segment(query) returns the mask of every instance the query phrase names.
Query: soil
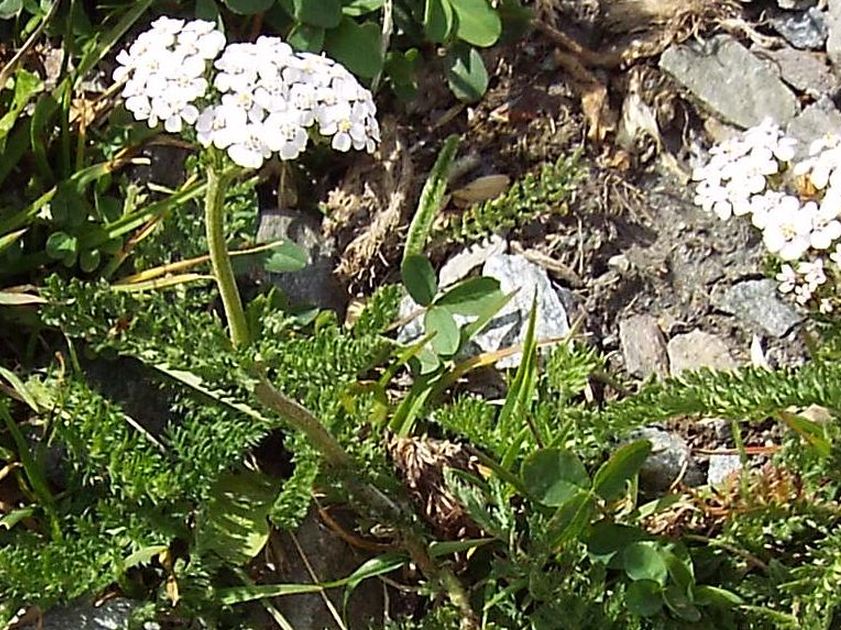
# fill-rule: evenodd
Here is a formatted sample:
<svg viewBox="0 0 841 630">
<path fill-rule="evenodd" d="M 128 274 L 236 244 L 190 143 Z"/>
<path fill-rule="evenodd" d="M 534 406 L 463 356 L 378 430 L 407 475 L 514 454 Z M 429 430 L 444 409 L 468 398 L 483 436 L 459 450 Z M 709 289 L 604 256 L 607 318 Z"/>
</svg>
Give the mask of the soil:
<svg viewBox="0 0 841 630">
<path fill-rule="evenodd" d="M 563 214 L 550 216 L 503 236 L 523 248 L 537 250 L 574 271 L 581 283 L 569 283 L 569 278 L 555 277 L 556 286 L 571 297 L 578 313 L 570 313 L 570 321 L 582 314 L 584 336 L 608 354 L 612 368 L 623 368 L 618 341 L 619 320 L 641 312 L 655 317 L 667 338 L 698 328 L 721 337 L 739 363 L 749 363 L 750 342 L 758 331 L 733 316 L 714 309 L 710 296 L 739 280 L 763 278 L 765 260 L 759 232 L 741 221 L 723 222 L 695 207 L 686 174 L 691 172 L 689 143 L 697 143 L 704 118 L 683 99 L 651 62 L 637 65 L 654 100 L 668 94 L 674 125 L 666 125 L 660 153 L 648 142 L 629 150 L 616 146 L 612 135 L 599 145 L 587 140 L 586 120 L 569 77 L 554 61 L 555 46 L 538 33 L 524 43 L 495 51 L 486 61 L 496 72 L 487 96 L 475 107 L 459 106 L 444 89 L 429 89 L 422 101 L 401 115 L 399 128 L 414 163 L 414 177 L 402 211 L 401 227 L 408 222 L 420 189 L 443 138 L 452 133 L 460 134 L 462 162 L 473 166 L 452 183 L 453 187 L 483 175 L 506 174 L 514 181 L 528 171 L 579 150 L 586 174 Z M 349 293 L 357 296 L 386 281 L 396 281 L 403 228 L 393 229 L 378 245 L 366 268 L 347 279 Z M 763 348 L 770 365 L 794 365 L 804 360 L 804 348 L 797 330 L 780 339 L 762 337 Z M 340 252 L 372 221 L 370 209 L 345 222 L 332 221 Z M 377 164 L 365 166 L 366 179 L 353 172 L 338 185 L 347 196 L 363 197 L 361 188 L 382 177 Z M 618 99 L 627 85 L 627 75 L 618 72 L 604 79 L 615 87 Z M 440 264 L 461 248 L 452 244 L 432 254 Z M 443 209 L 444 216 L 461 210 L 451 205 Z"/>
</svg>

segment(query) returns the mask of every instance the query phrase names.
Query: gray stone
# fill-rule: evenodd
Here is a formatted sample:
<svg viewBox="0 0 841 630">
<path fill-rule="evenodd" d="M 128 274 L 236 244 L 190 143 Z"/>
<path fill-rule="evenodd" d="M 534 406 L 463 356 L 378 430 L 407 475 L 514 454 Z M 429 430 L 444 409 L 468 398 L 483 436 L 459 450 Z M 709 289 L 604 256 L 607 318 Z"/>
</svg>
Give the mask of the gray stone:
<svg viewBox="0 0 841 630">
<path fill-rule="evenodd" d="M 800 12 L 785 13 L 770 20 L 771 26 L 791 44 L 797 48 L 804 49 L 821 49 L 826 41 L 829 31 L 829 27 L 824 13 L 815 7 L 811 7 L 804 11 Z"/>
<path fill-rule="evenodd" d="M 828 37 L 826 43 L 826 51 L 832 63 L 837 66 L 841 64 L 841 0 L 828 0 L 827 25 L 828 23 Z"/>
<path fill-rule="evenodd" d="M 291 304 L 343 311 L 347 303 L 347 296 L 333 274 L 335 247 L 333 241 L 323 235 L 320 221 L 316 217 L 291 209 L 262 210 L 257 233 L 257 243 L 266 243 L 281 239 L 291 240 L 308 252 L 308 265 L 300 271 L 280 273 L 269 273 L 259 269 L 254 269 L 254 275 L 261 280 L 267 280 L 283 291 Z"/>
<path fill-rule="evenodd" d="M 515 293 L 510 301 L 487 325 L 482 332 L 473 338 L 466 354 L 475 354 L 481 352 L 492 352 L 521 344 L 525 338 L 534 295 L 537 290 L 537 316 L 535 333 L 538 340 L 563 337 L 569 332 L 567 313 L 558 295 L 553 288 L 545 270 L 520 255 L 496 254 L 486 260 L 483 266 L 482 275 L 494 278 L 500 281 L 500 289 L 505 293 Z M 422 317 L 416 316 L 398 331 L 398 342 L 407 343 L 422 336 Z M 422 314 L 422 309 L 408 296 L 401 301 L 398 317 L 403 319 Z M 518 353 L 497 361 L 498 368 L 509 368 L 518 366 L 522 355 Z M 471 319 L 455 314 L 455 321 L 461 326 Z"/>
<path fill-rule="evenodd" d="M 441 268 L 439 272 L 439 287 L 446 287 L 466 277 L 476 267 L 483 264 L 492 256 L 504 253 L 507 248 L 507 244 L 500 236 L 494 235 L 489 238 L 466 248 L 448 260 Z"/>
<path fill-rule="evenodd" d="M 712 486 L 717 487 L 723 486 L 728 479 L 733 475 L 738 473 L 742 468 L 739 455 L 733 454 L 714 454 L 709 456 L 709 464 L 707 476 L 707 483 Z"/>
<path fill-rule="evenodd" d="M 276 569 L 278 582 L 301 583 L 313 583 L 312 569 L 317 581 L 322 582 L 337 580 L 347 576 L 360 567 L 371 556 L 361 554 L 340 538 L 322 522 L 316 511 L 312 510 L 300 525 L 293 540 L 289 533 L 285 532 L 276 537 L 284 564 Z M 382 623 L 383 605 L 383 592 L 376 580 L 364 580 L 352 593 L 344 609 L 342 600 L 343 594 L 342 589 L 328 589 L 323 593 L 296 594 L 275 598 L 273 603 L 293 628 L 308 629 L 336 628 L 336 621 L 324 600 L 325 595 L 331 600 L 335 611 L 346 610 L 348 627 L 353 628 L 377 627 L 377 622 Z"/>
<path fill-rule="evenodd" d="M 789 123 L 786 129 L 786 134 L 798 140 L 797 152 L 799 158 L 807 157 L 810 143 L 827 134 L 841 134 L 841 115 L 830 98 L 825 97 L 806 108 Z"/>
<path fill-rule="evenodd" d="M 774 337 L 782 337 L 801 321 L 802 317 L 792 305 L 780 299 L 777 289 L 777 283 L 772 279 L 742 281 L 729 287 L 722 293 L 714 293 L 712 297 L 713 306 L 738 318 L 756 329 L 761 330 Z"/>
<path fill-rule="evenodd" d="M 774 50 L 755 49 L 756 54 L 767 60 L 778 70 L 783 81 L 800 91 L 817 98 L 832 93 L 837 88 L 837 82 L 830 70 L 824 54 L 790 48 L 783 48 Z"/>
<path fill-rule="evenodd" d="M 633 432 L 630 437 L 631 441 L 645 439 L 651 442 L 652 450 L 639 472 L 640 487 L 645 491 L 660 493 L 667 491 L 675 483 L 679 481 L 690 486 L 698 486 L 704 484 L 704 476 L 691 454 L 691 450 L 686 442 L 680 436 L 656 427 L 644 427 Z"/>
<path fill-rule="evenodd" d="M 500 281 L 500 288 L 505 294 L 516 292 L 508 303 L 478 336 L 473 340 L 485 353 L 524 343 L 534 296 L 537 295 L 537 316 L 535 332 L 537 340 L 563 337 L 570 331 L 566 312 L 548 277 L 546 271 L 520 255 L 499 254 L 488 259 L 483 266 L 483 275 L 495 278 Z M 517 367 L 522 357 L 519 353 L 496 362 L 499 368 Z"/>
<path fill-rule="evenodd" d="M 724 342 L 717 336 L 696 329 L 688 333 L 675 336 L 669 342 L 667 348 L 670 364 L 671 375 L 677 375 L 686 370 L 697 370 L 703 368 L 709 368 L 715 370 L 731 370 L 739 367 Z"/>
<path fill-rule="evenodd" d="M 649 315 L 635 315 L 619 322 L 619 337 L 626 370 L 631 374 L 643 378 L 647 378 L 653 374 L 659 377 L 664 377 L 668 375 L 668 359 L 665 339 L 655 318 Z"/>
<path fill-rule="evenodd" d="M 137 605 L 134 601 L 123 598 L 113 598 L 96 607 L 86 602 L 80 602 L 49 610 L 43 617 L 43 630 L 122 630 L 128 627 L 128 622 L 132 611 Z M 149 630 L 161 627 L 157 624 L 147 624 Z M 36 626 L 27 626 L 28 630 Z"/>
<path fill-rule="evenodd" d="M 777 73 L 729 35 L 719 35 L 705 42 L 670 47 L 660 56 L 660 67 L 671 75 L 706 106 L 727 121 L 744 128 L 754 127 L 768 117 L 783 126 L 796 115 L 799 106 L 794 95 L 780 79 Z"/>
</svg>

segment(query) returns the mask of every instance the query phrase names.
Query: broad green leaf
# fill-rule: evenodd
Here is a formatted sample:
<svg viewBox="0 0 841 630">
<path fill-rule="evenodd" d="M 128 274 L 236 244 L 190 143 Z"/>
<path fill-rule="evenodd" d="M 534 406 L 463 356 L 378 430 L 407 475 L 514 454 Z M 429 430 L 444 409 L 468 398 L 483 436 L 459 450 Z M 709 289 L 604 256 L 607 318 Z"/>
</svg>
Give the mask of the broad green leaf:
<svg viewBox="0 0 841 630">
<path fill-rule="evenodd" d="M 326 29 L 332 29 L 339 25 L 342 19 L 342 6 L 340 0 L 280 0 L 281 6 L 299 22 Z"/>
<path fill-rule="evenodd" d="M 272 249 L 272 253 L 267 258 L 264 264 L 264 268 L 267 272 L 274 273 L 280 273 L 300 271 L 306 267 L 309 261 L 307 251 L 292 241 L 284 241 L 283 243 Z"/>
<path fill-rule="evenodd" d="M 501 295 L 499 288 L 499 281 L 493 278 L 481 276 L 465 280 L 448 289 L 436 300 L 435 304 L 446 309 L 452 313 L 467 316 L 477 316 L 484 312 L 488 305 L 495 302 Z"/>
<path fill-rule="evenodd" d="M 418 205 L 410 225 L 404 250 L 403 260 L 412 255 L 422 254 L 431 230 L 435 216 L 441 207 L 448 180 L 449 170 L 459 145 L 459 136 L 451 135 L 445 141 L 428 176 L 421 193 Z"/>
<path fill-rule="evenodd" d="M 581 491 L 589 488 L 590 480 L 585 468 L 577 456 L 568 450 L 559 448 L 540 449 L 529 456 L 523 463 L 522 474 L 524 484 L 528 489 L 531 495 L 542 504 L 552 507 L 560 506 Z"/>
<path fill-rule="evenodd" d="M 424 32 L 430 41 L 438 43 L 442 43 L 446 41 L 452 30 L 454 22 L 454 15 L 453 8 L 449 0 L 426 0 L 424 11 Z"/>
<path fill-rule="evenodd" d="M 675 544 L 669 549 L 661 549 L 661 554 L 665 561 L 672 583 L 676 584 L 687 592 L 694 587 L 695 583 L 694 568 L 691 556 L 685 546 L 679 544 Z"/>
<path fill-rule="evenodd" d="M 384 62 L 383 52 L 381 42 L 381 30 L 379 26 L 371 21 L 360 24 L 351 18 L 344 17 L 338 27 L 327 32 L 324 45 L 327 52 L 356 75 L 366 78 L 373 78 L 382 71 Z"/>
<path fill-rule="evenodd" d="M 344 0 L 342 11 L 346 16 L 356 17 L 379 10 L 384 5 L 384 0 Z"/>
<path fill-rule="evenodd" d="M 621 446 L 599 469 L 594 477 L 593 488 L 605 501 L 612 501 L 624 493 L 627 481 L 636 475 L 651 451 L 651 443 L 645 439 Z"/>
<path fill-rule="evenodd" d="M 196 0 L 194 12 L 195 18 L 215 22 L 219 19 L 219 9 L 215 0 Z"/>
<path fill-rule="evenodd" d="M 593 557 L 603 562 L 609 561 L 612 557 L 630 544 L 638 541 L 644 537 L 645 533 L 638 528 L 602 520 L 597 523 L 591 528 L 587 541 L 588 552 Z"/>
<path fill-rule="evenodd" d="M 426 306 L 431 304 L 437 292 L 437 280 L 435 272 L 429 260 L 423 254 L 412 254 L 404 258 L 401 267 L 401 272 L 403 283 L 409 294 L 419 305 Z"/>
<path fill-rule="evenodd" d="M 622 555 L 623 567 L 628 576 L 634 580 L 650 580 L 662 585 L 665 585 L 668 574 L 666 563 L 656 543 L 648 541 L 641 541 L 632 544 L 625 548 Z"/>
<path fill-rule="evenodd" d="M 287 37 L 287 41 L 291 46 L 297 50 L 311 52 L 315 53 L 320 52 L 323 48 L 325 36 L 325 29 L 307 24 L 299 23 L 294 26 L 290 31 Z"/>
<path fill-rule="evenodd" d="M 99 267 L 101 260 L 101 253 L 96 249 L 83 251 L 79 256 L 79 265 L 81 270 L 86 273 L 90 273 Z"/>
<path fill-rule="evenodd" d="M 490 46 L 497 42 L 502 31 L 501 21 L 497 13 L 490 5 L 487 0 L 449 0 L 457 18 L 456 33 L 459 38 L 473 45 L 484 47 Z"/>
<path fill-rule="evenodd" d="M 695 587 L 694 592 L 694 600 L 697 605 L 704 606 L 714 606 L 727 608 L 744 604 L 744 600 L 736 594 L 732 592 L 718 587 L 707 585 L 700 585 Z"/>
<path fill-rule="evenodd" d="M 447 310 L 438 306 L 432 306 L 426 313 L 424 319 L 425 332 L 430 333 L 435 332 L 435 335 L 431 341 L 432 346 L 438 355 L 447 356 L 453 355 L 458 350 L 460 343 L 460 332 L 458 326 L 451 313 Z"/>
<path fill-rule="evenodd" d="M 22 0 L 2 0 L 0 3 L 0 19 L 6 20 L 15 17 L 22 10 L 23 4 Z M 0 89 L 2 89 L 1 85 Z"/>
<path fill-rule="evenodd" d="M 224 0 L 225 5 L 234 13 L 242 15 L 252 15 L 266 11 L 274 4 L 274 0 Z"/>
<path fill-rule="evenodd" d="M 456 97 L 461 100 L 470 103 L 480 100 L 487 90 L 489 79 L 483 60 L 475 48 L 464 45 L 458 45 L 453 47 L 447 58 L 447 77 L 450 88 Z"/>
<path fill-rule="evenodd" d="M 546 539 L 551 548 L 556 548 L 577 538 L 584 530 L 588 524 L 594 508 L 592 496 L 589 492 L 579 490 L 562 504 L 546 525 Z"/>
<path fill-rule="evenodd" d="M 639 580 L 628 585 L 625 595 L 625 602 L 629 611 L 633 614 L 645 617 L 653 616 L 660 612 L 663 606 L 663 598 L 661 586 L 656 582 L 649 580 Z"/>
<path fill-rule="evenodd" d="M 689 622 L 698 622 L 701 618 L 701 613 L 693 603 L 685 591 L 676 585 L 671 584 L 665 588 L 663 595 L 663 599 L 668 607 L 676 616 Z"/>
<path fill-rule="evenodd" d="M 49 256 L 54 259 L 63 259 L 71 254 L 75 254 L 78 248 L 78 240 L 73 236 L 61 231 L 51 234 L 46 243 L 46 251 Z"/>
<path fill-rule="evenodd" d="M 197 547 L 204 552 L 213 551 L 231 564 L 242 565 L 248 562 L 260 552 L 268 540 L 269 532 L 269 512 L 278 492 L 278 487 L 274 480 L 262 474 L 248 470 L 223 474 L 212 487 L 206 509 L 202 516 L 197 533 Z"/>
</svg>

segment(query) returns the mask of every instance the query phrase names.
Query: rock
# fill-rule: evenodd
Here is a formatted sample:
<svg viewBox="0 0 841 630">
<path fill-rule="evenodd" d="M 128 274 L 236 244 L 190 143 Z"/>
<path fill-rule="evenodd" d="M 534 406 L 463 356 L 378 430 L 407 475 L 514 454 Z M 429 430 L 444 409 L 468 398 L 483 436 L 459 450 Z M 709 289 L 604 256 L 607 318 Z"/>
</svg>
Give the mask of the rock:
<svg viewBox="0 0 841 630">
<path fill-rule="evenodd" d="M 347 576 L 357 569 L 368 559 L 342 540 L 331 530 L 327 528 L 314 510 L 308 514 L 295 533 L 295 541 L 285 532 L 277 537 L 284 562 L 282 567 L 278 567 L 278 582 L 301 583 L 310 583 L 314 580 L 310 573 L 310 568 L 320 582 L 337 580 Z M 294 628 L 309 629 L 336 628 L 336 621 L 322 599 L 325 595 L 331 599 L 335 608 L 340 611 L 346 610 L 346 621 L 349 628 L 369 628 L 379 618 L 381 622 L 383 607 L 383 592 L 376 580 L 364 580 L 352 593 L 344 609 L 342 601 L 343 589 L 329 589 L 322 594 L 314 593 L 290 595 L 276 598 L 272 602 Z"/>
<path fill-rule="evenodd" d="M 660 66 L 700 100 L 706 106 L 726 120 L 743 128 L 753 127 L 768 117 L 783 126 L 796 115 L 798 106 L 795 96 L 782 82 L 777 74 L 732 37 L 725 35 L 720 35 L 703 42 L 669 47 L 661 56 Z"/>
<path fill-rule="evenodd" d="M 566 312 L 548 277 L 546 271 L 520 255 L 499 254 L 488 259 L 483 266 L 483 275 L 495 278 L 500 281 L 500 288 L 505 294 L 517 291 L 510 301 L 473 341 L 485 352 L 490 352 L 522 343 L 525 339 L 534 296 L 537 291 L 537 315 L 535 335 L 538 340 L 563 337 L 570 331 Z M 520 362 L 522 354 L 515 354 L 496 363 L 498 368 L 516 367 Z"/>
<path fill-rule="evenodd" d="M 320 222 L 317 218 L 296 210 L 286 209 L 262 210 L 257 233 L 257 243 L 265 243 L 281 239 L 290 239 L 308 252 L 308 266 L 298 272 L 271 273 L 258 269 L 253 272 L 258 279 L 267 280 L 283 291 L 291 304 L 343 311 L 347 303 L 347 295 L 333 275 L 335 247 L 333 241 L 323 235 Z"/>
<path fill-rule="evenodd" d="M 836 90 L 836 81 L 831 72 L 824 54 L 789 48 L 783 48 L 775 50 L 754 49 L 759 56 L 768 60 L 779 72 L 782 80 L 796 89 L 816 98 L 830 94 Z"/>
<path fill-rule="evenodd" d="M 776 281 L 772 279 L 742 281 L 729 287 L 722 293 L 714 293 L 711 302 L 716 308 L 733 315 L 757 329 L 761 330 L 774 337 L 782 337 L 801 321 L 802 317 L 793 306 L 781 299 L 778 294 Z"/>
<path fill-rule="evenodd" d="M 480 243 L 475 244 L 463 250 L 448 260 L 439 271 L 439 287 L 446 287 L 466 277 L 476 267 L 483 264 L 492 256 L 504 253 L 507 248 L 507 244 L 500 236 L 494 235 Z"/>
<path fill-rule="evenodd" d="M 100 606 L 96 607 L 86 602 L 81 602 L 51 609 L 43 616 L 43 626 L 38 626 L 44 630 L 121 630 L 128 627 L 129 618 L 137 603 L 131 600 L 123 598 L 114 598 L 105 602 Z M 146 623 L 143 630 L 150 630 L 160 628 L 157 623 Z M 28 626 L 28 630 L 36 626 Z"/>
<path fill-rule="evenodd" d="M 655 318 L 649 315 L 635 315 L 619 322 L 619 337 L 626 369 L 630 374 L 643 378 L 647 378 L 653 374 L 659 377 L 664 377 L 668 375 L 668 358 L 665 339 L 659 327 Z"/>
<path fill-rule="evenodd" d="M 788 12 L 769 20 L 771 26 L 791 44 L 797 48 L 804 49 L 822 49 L 829 33 L 829 26 L 824 13 L 815 7 L 811 7 L 801 12 Z"/>
<path fill-rule="evenodd" d="M 707 483 L 712 486 L 716 487 L 720 487 L 733 475 L 738 473 L 742 467 L 739 455 L 733 454 L 714 454 L 709 456 L 709 464 L 707 476 Z"/>
<path fill-rule="evenodd" d="M 495 318 L 491 320 L 481 333 L 472 339 L 466 354 L 476 354 L 480 352 L 492 352 L 522 343 L 525 338 L 535 290 L 538 294 L 537 306 L 536 337 L 542 339 L 562 337 L 569 332 L 567 313 L 558 295 L 553 288 L 545 270 L 520 255 L 496 254 L 489 257 L 483 265 L 482 275 L 499 279 L 501 290 L 506 293 L 514 292 L 514 296 Z M 422 335 L 421 317 L 415 317 L 399 330 L 397 338 L 401 343 L 408 343 Z M 401 301 L 398 317 L 404 319 L 421 312 L 420 307 L 408 296 Z M 498 368 L 511 368 L 519 365 L 522 356 L 518 353 L 497 361 Z M 471 320 L 456 314 L 456 322 L 461 326 Z"/>
<path fill-rule="evenodd" d="M 648 439 L 652 445 L 652 450 L 639 472 L 640 487 L 645 491 L 655 493 L 662 493 L 666 491 L 678 480 L 689 486 L 698 486 L 704 484 L 704 475 L 693 458 L 689 446 L 681 437 L 673 433 L 654 427 L 644 427 L 631 433 L 630 440 Z"/>
<path fill-rule="evenodd" d="M 671 375 L 677 375 L 686 370 L 697 370 L 703 368 L 709 368 L 715 370 L 734 370 L 738 365 L 733 358 L 724 342 L 717 336 L 696 329 L 688 333 L 675 336 L 669 342 L 667 348 L 670 364 Z"/>
<path fill-rule="evenodd" d="M 828 10 L 827 15 L 828 35 L 826 43 L 826 52 L 831 62 L 835 65 L 841 65 L 841 0 L 828 0 Z"/>
<path fill-rule="evenodd" d="M 797 152 L 799 158 L 807 157 L 810 143 L 827 134 L 841 134 L 841 114 L 828 96 L 807 107 L 788 124 L 786 131 L 788 135 L 798 140 Z"/>
</svg>

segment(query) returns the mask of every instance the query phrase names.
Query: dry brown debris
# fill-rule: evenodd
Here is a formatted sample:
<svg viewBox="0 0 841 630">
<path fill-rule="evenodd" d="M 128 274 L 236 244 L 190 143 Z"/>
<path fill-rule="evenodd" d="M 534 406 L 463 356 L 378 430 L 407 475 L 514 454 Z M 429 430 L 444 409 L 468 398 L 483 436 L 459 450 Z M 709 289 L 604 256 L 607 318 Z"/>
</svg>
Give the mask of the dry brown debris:
<svg viewBox="0 0 841 630">
<path fill-rule="evenodd" d="M 448 488 L 444 476 L 445 468 L 459 469 L 476 475 L 480 474 L 477 458 L 464 446 L 449 441 L 423 437 L 406 438 L 394 437 L 389 445 L 389 451 L 401 479 L 405 485 L 416 508 L 436 535 L 442 539 L 453 540 L 481 536 L 481 531 Z"/>
<path fill-rule="evenodd" d="M 369 164 L 365 171 L 353 167 L 340 184 L 328 194 L 327 205 L 330 217 L 326 230 L 337 233 L 363 218 L 361 231 L 352 238 L 345 248 L 335 272 L 344 280 L 353 280 L 369 268 L 372 260 L 395 232 L 404 216 L 412 190 L 414 172 L 412 162 L 405 140 L 392 119 L 383 125 L 383 144 L 380 150 L 381 160 L 372 168 Z"/>
<path fill-rule="evenodd" d="M 678 538 L 686 534 L 699 534 L 711 536 L 719 532 L 728 520 L 741 514 L 746 514 L 773 507 L 791 509 L 795 504 L 807 501 L 814 502 L 815 498 L 806 495 L 801 478 L 796 473 L 767 462 L 762 468 L 751 472 L 746 493 L 743 488 L 739 476 L 734 473 L 721 491 L 702 489 L 686 488 L 675 503 L 667 509 L 656 512 L 642 522 L 642 527 L 652 534 Z"/>
</svg>

